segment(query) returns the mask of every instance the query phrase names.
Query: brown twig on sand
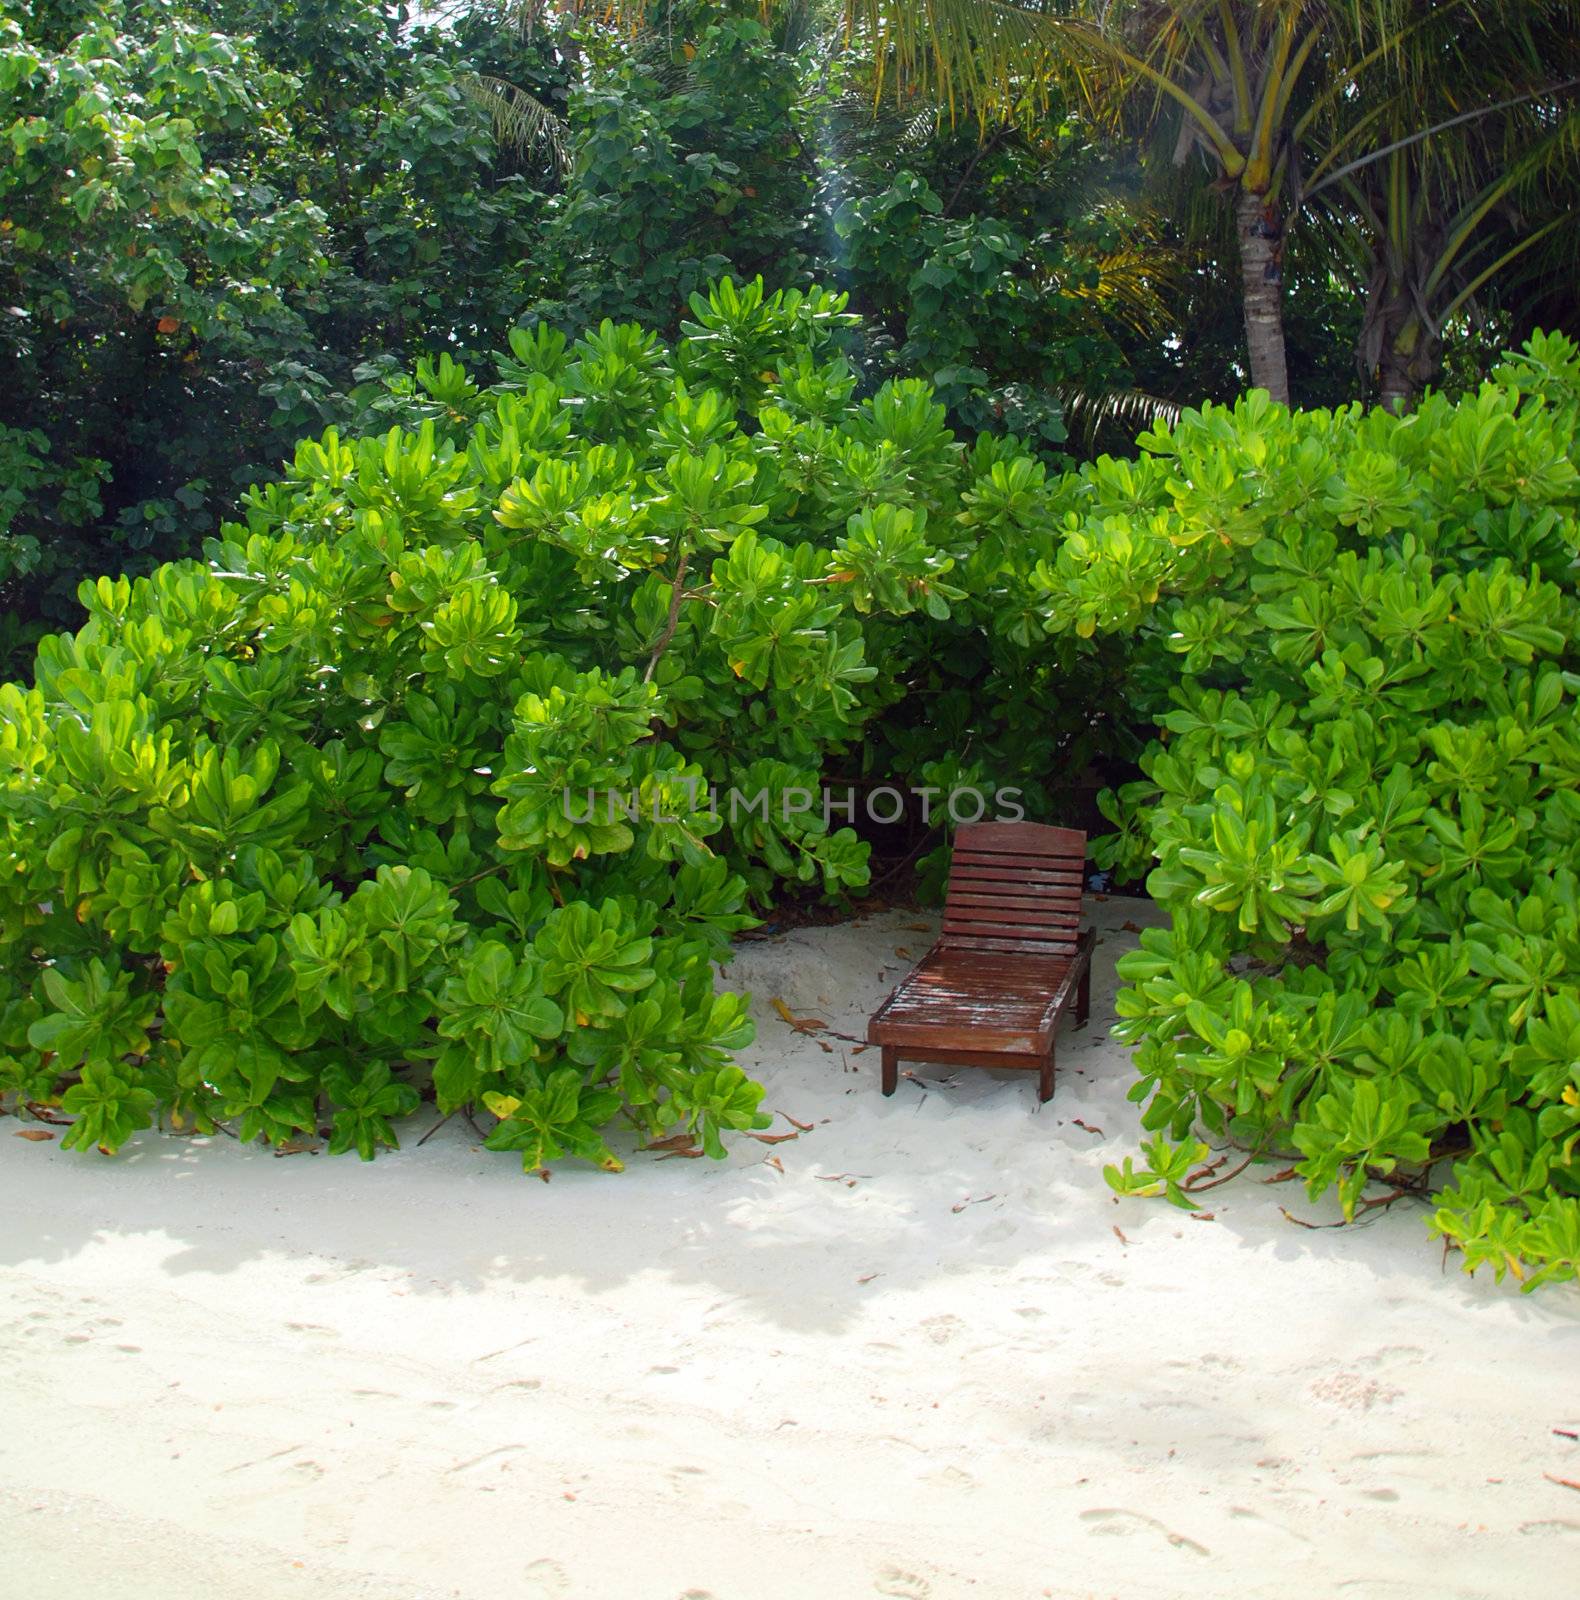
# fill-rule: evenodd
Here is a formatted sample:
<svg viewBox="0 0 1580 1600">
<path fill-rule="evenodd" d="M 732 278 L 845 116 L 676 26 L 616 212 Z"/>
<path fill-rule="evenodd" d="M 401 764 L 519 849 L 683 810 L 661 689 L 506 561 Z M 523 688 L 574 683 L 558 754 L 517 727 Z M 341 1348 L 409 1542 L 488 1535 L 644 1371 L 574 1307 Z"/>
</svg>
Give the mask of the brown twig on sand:
<svg viewBox="0 0 1580 1600">
<path fill-rule="evenodd" d="M 1312 1223 L 1293 1216 L 1285 1207 L 1279 1206 L 1280 1211 L 1287 1220 L 1301 1227 L 1314 1230 L 1338 1228 L 1351 1225 L 1361 1217 L 1375 1210 L 1388 1208 L 1401 1199 L 1420 1196 L 1420 1189 L 1415 1185 L 1396 1186 L 1389 1194 L 1361 1199 L 1358 1203 L 1354 1216 L 1331 1223 Z"/>
<path fill-rule="evenodd" d="M 1181 1186 L 1184 1191 L 1190 1193 L 1197 1193 L 1212 1189 L 1227 1183 L 1244 1171 L 1256 1158 L 1253 1152 L 1240 1165 L 1208 1182 L 1194 1182 L 1195 1178 L 1209 1175 L 1222 1165 L 1221 1161 L 1192 1174 Z"/>
</svg>

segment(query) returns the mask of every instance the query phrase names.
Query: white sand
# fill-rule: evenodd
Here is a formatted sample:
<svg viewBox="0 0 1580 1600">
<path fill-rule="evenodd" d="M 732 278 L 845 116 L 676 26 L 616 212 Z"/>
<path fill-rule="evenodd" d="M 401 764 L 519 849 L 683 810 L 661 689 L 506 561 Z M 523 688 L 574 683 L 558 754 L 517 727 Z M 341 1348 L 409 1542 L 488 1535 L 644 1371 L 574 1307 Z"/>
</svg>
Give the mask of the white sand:
<svg viewBox="0 0 1580 1600">
<path fill-rule="evenodd" d="M 1580 1404 L 1580 1295 L 1564 1288 L 1530 1298 L 1442 1269 L 1419 1209 L 1396 1208 L 1353 1230 L 1305 1232 L 1278 1211 L 1327 1221 L 1291 1183 L 1269 1188 L 1250 1175 L 1212 1193 L 1213 1221 L 1108 1194 L 1100 1168 L 1134 1147 L 1127 1059 L 1105 1039 L 1123 923 L 1156 914 L 1117 898 L 1093 908 L 1103 930 L 1091 1027 L 1062 1035 L 1059 1092 L 1039 1111 L 1032 1078 L 970 1071 L 880 1098 L 876 1053 L 827 1052 L 778 1021 L 770 996 L 852 1035 L 927 935 L 902 914 L 747 946 L 731 976 L 756 990 L 761 1038 L 750 1059 L 774 1106 L 816 1129 L 772 1148 L 739 1138 L 727 1164 L 637 1156 L 621 1178 L 565 1168 L 544 1186 L 453 1123 L 428 1144 L 372 1164 L 145 1135 L 114 1161 L 84 1160 L 0 1126 L 0 1538 L 7 1600 L 251 1600 L 255 1597 L 680 1600 L 834 1600 L 863 1595 L 957 1597 L 1561 1597 L 1580 1591 L 1580 1493 L 1543 1476 L 1580 1479 Z"/>
</svg>

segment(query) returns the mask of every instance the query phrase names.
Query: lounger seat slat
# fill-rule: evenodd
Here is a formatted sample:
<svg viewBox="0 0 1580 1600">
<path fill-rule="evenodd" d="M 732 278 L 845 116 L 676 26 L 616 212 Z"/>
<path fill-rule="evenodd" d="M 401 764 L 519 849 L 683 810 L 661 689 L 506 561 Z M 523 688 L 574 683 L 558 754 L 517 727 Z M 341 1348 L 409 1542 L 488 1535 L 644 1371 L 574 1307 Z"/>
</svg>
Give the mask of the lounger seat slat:
<svg viewBox="0 0 1580 1600">
<path fill-rule="evenodd" d="M 1079 918 L 1077 913 L 1062 906 L 1044 906 L 1028 909 L 1023 905 L 975 903 L 951 894 L 944 913 L 945 921 L 954 921 L 966 926 L 974 924 L 1010 925 L 1036 930 L 1073 930 L 1078 926 Z"/>
<path fill-rule="evenodd" d="M 995 894 L 986 892 L 977 886 L 962 887 L 952 886 L 946 903 L 951 907 L 1012 910 L 1069 918 L 1072 922 L 1078 921 L 1080 905 L 1078 897 L 1044 896 L 1034 893 Z"/>
<path fill-rule="evenodd" d="M 1024 878 L 1043 883 L 1064 885 L 1080 889 L 1083 875 L 1079 869 L 1030 860 L 1022 860 L 1001 856 L 980 856 L 953 864 L 960 878 L 977 877 L 993 880 Z"/>
</svg>

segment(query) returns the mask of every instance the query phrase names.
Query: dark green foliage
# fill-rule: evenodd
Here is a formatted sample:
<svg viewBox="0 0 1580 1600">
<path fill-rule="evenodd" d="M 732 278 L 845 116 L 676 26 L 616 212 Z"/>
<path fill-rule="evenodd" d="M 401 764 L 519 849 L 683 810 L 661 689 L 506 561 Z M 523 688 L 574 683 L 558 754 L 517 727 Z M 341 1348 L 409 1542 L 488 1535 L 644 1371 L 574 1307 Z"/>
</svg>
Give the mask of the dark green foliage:
<svg viewBox="0 0 1580 1600">
<path fill-rule="evenodd" d="M 1089 737 L 1089 708 L 1061 708 L 1032 615 L 1006 627 L 1000 599 L 1055 551 L 1039 467 L 1002 442 L 963 448 L 925 384 L 894 382 L 859 404 L 835 343 L 852 321 L 839 297 L 722 283 L 693 303 L 674 350 L 637 326 L 607 322 L 581 340 L 517 329 L 492 387 L 445 358 L 388 387 L 379 410 L 403 423 L 371 437 L 305 440 L 281 481 L 256 489 L 198 560 L 82 585 L 86 627 L 42 641 L 32 688 L 0 685 L 0 768 L 7 856 L 0 1087 L 79 1112 L 72 1141 L 112 1149 L 154 1118 L 283 1143 L 325 1122 L 333 1148 L 372 1157 L 429 1081 L 440 1111 L 487 1106 L 500 1120 L 489 1142 L 535 1166 L 567 1154 L 619 1165 L 602 1132 L 619 1115 L 648 1137 L 686 1128 L 716 1156 L 726 1131 L 761 1126 L 760 1093 L 729 1059 L 753 1034 L 742 996 L 714 992 L 713 971 L 756 902 L 789 885 L 838 897 L 868 882 L 867 845 L 817 795 L 824 773 L 891 753 L 897 780 L 994 785 L 1051 766 L 1057 745 Z M 922 687 L 950 712 L 868 738 L 874 717 Z"/>
<path fill-rule="evenodd" d="M 1072 384 L 1099 389 L 1124 379 L 1126 368 L 1114 337 L 1129 318 L 1149 320 L 1157 305 L 1134 271 L 1145 257 L 1161 279 L 1170 269 L 1164 252 L 1150 252 L 1143 220 L 1107 209 L 1112 192 L 1098 155 L 1068 125 L 1037 141 L 1002 130 L 979 142 L 975 129 L 922 131 L 891 114 L 874 128 L 858 90 L 857 106 L 841 101 L 821 114 L 828 151 L 822 174 L 831 208 L 832 253 L 839 274 L 870 325 L 865 360 L 881 375 L 893 371 L 928 378 L 961 427 L 1017 433 L 1046 450 L 1066 440 L 1060 389 Z"/>
<path fill-rule="evenodd" d="M 540 287 L 535 312 L 579 332 L 609 316 L 667 330 L 690 294 L 727 271 L 745 279 L 764 272 L 780 283 L 805 282 L 813 239 L 813 177 L 800 94 L 803 66 L 757 18 L 758 8 L 689 3 L 667 7 L 662 25 L 632 43 L 589 37 L 589 78 L 571 93 L 568 105 L 570 167 L 563 192 L 550 203 L 533 258 Z"/>
<path fill-rule="evenodd" d="M 0 400 L 0 600 L 25 624 L 58 623 L 76 614 L 70 598 L 83 571 L 145 568 L 162 555 L 191 552 L 248 482 L 273 468 L 300 436 L 345 413 L 360 361 L 379 356 L 402 365 L 423 349 L 500 340 L 526 296 L 519 243 L 541 204 L 535 189 L 496 155 L 484 114 L 466 90 L 467 61 L 453 37 L 403 29 L 400 8 L 373 0 L 311 0 L 280 6 L 226 0 L 170 6 L 89 0 L 70 6 L 0 5 L 0 119 L 11 152 L 0 179 L 0 342 L 10 379 Z M 523 43 L 520 72 L 543 52 Z"/>
</svg>

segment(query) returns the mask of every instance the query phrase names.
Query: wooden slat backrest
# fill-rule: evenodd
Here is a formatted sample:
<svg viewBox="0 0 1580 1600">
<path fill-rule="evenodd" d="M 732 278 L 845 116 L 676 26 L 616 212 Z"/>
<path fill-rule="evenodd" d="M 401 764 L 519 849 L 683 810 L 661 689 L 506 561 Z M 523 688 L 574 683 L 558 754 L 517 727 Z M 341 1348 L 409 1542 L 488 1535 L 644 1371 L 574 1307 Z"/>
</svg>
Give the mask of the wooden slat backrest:
<svg viewBox="0 0 1580 1600">
<path fill-rule="evenodd" d="M 963 824 L 956 833 L 940 946 L 947 949 L 1006 954 L 1074 955 L 1079 930 L 1085 867 L 1086 834 L 1079 831 L 1026 822 Z"/>
</svg>

